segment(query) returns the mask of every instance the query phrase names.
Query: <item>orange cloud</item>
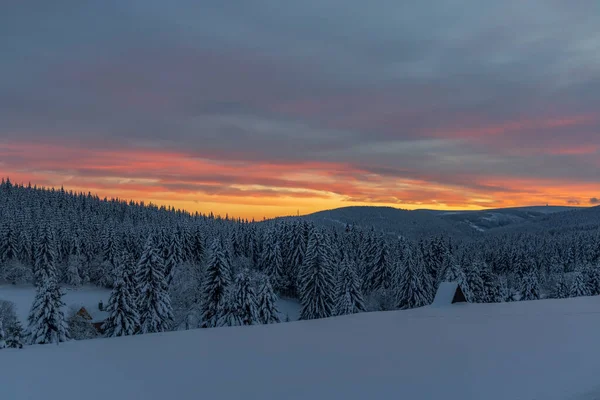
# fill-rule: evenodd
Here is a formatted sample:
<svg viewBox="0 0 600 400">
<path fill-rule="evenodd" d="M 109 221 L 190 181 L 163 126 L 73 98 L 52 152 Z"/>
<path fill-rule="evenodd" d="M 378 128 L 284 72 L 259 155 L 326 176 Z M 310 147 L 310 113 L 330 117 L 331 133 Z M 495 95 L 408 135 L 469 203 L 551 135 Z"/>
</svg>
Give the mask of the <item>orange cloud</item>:
<svg viewBox="0 0 600 400">
<path fill-rule="evenodd" d="M 199 158 L 181 153 L 155 150 L 93 150 L 86 148 L 36 144 L 13 143 L 0 145 L 0 175 L 9 176 L 16 182 L 31 182 L 40 186 L 63 186 L 71 190 L 97 193 L 101 197 L 116 197 L 172 206 L 186 210 L 259 219 L 284 215 L 304 214 L 320 210 L 350 205 L 385 205 L 411 209 L 422 208 L 445 209 L 476 209 L 541 204 L 567 204 L 574 199 L 588 199 L 598 195 L 597 184 L 575 183 L 567 181 L 527 180 L 510 177 L 496 177 L 491 180 L 473 176 L 471 185 L 443 183 L 434 178 L 410 179 L 399 176 L 378 174 L 343 163 L 311 162 L 278 163 L 270 162 L 231 161 L 223 162 Z"/>
</svg>

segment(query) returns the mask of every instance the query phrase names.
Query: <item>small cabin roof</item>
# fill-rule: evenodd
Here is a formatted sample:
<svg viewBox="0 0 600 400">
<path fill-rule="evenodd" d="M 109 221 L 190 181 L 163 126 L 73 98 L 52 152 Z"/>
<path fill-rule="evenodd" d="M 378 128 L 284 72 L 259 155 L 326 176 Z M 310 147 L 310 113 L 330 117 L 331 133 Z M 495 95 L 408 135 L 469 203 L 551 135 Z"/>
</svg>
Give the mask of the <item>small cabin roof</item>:
<svg viewBox="0 0 600 400">
<path fill-rule="evenodd" d="M 73 304 L 72 307 L 78 310 L 78 314 L 87 319 L 88 319 L 85 314 L 89 315 L 89 319 L 92 323 L 105 321 L 109 317 L 109 313 L 105 311 L 100 311 L 98 308 L 98 304 L 90 305 L 86 306 L 81 304 Z"/>
<path fill-rule="evenodd" d="M 435 298 L 432 304 L 434 306 L 441 306 L 452 305 L 454 297 L 456 293 L 460 288 L 459 284 L 456 282 L 442 282 L 439 287 L 436 294 Z"/>
</svg>

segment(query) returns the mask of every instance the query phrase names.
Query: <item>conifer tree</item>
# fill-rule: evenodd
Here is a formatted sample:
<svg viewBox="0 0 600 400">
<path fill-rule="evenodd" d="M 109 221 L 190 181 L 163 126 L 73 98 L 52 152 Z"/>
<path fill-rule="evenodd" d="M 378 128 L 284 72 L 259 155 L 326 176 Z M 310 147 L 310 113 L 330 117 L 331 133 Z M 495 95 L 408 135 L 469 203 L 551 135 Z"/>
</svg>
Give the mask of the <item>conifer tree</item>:
<svg viewBox="0 0 600 400">
<path fill-rule="evenodd" d="M 236 301 L 238 300 L 235 294 L 233 287 L 228 287 L 225 292 L 224 299 L 219 305 L 219 308 L 216 314 L 217 318 L 216 327 L 223 327 L 242 326 L 243 324 L 240 311 L 241 305 Z"/>
<path fill-rule="evenodd" d="M 28 319 L 29 324 L 27 336 L 29 344 L 45 344 L 63 342 L 69 340 L 68 330 L 63 310 L 64 304 L 62 300 L 63 291 L 58 287 L 54 275 L 39 284 L 36 291 L 36 295 Z"/>
<path fill-rule="evenodd" d="M 271 284 L 269 278 L 265 276 L 261 280 L 259 286 L 257 297 L 257 302 L 258 320 L 260 324 L 266 324 L 279 323 L 281 322 L 277 305 L 277 297 L 275 294 Z"/>
<path fill-rule="evenodd" d="M 571 290 L 563 275 L 561 274 L 558 280 L 556 281 L 552 295 L 553 298 L 560 299 L 569 298 Z"/>
<path fill-rule="evenodd" d="M 35 271 L 36 285 L 36 295 L 28 319 L 28 339 L 30 344 L 42 344 L 63 342 L 69 339 L 68 331 L 63 310 L 64 304 L 62 300 L 63 293 L 58 284 L 56 265 L 57 258 L 53 233 L 47 226 L 41 233 L 36 250 L 36 267 Z"/>
<path fill-rule="evenodd" d="M 526 271 L 522 279 L 520 291 L 521 295 L 521 300 L 536 300 L 540 298 L 540 287 L 538 278 L 534 270 L 530 269 L 531 270 Z"/>
<path fill-rule="evenodd" d="M 201 230 L 200 227 L 197 227 L 195 232 L 193 233 L 191 241 L 192 251 L 192 261 L 197 264 L 201 264 L 203 262 L 205 254 L 205 248 Z"/>
<path fill-rule="evenodd" d="M 252 325 L 259 323 L 259 316 L 257 308 L 257 300 L 248 271 L 241 271 L 236 277 L 232 287 L 230 289 L 227 297 L 227 301 L 220 317 L 219 326 L 229 326 Z"/>
<path fill-rule="evenodd" d="M 372 255 L 371 260 L 372 264 L 366 278 L 364 285 L 368 293 L 372 292 L 379 289 L 388 289 L 391 287 L 393 274 L 392 272 L 389 247 L 386 241 L 382 237 L 380 246 L 375 246 L 374 249 L 375 254 Z"/>
<path fill-rule="evenodd" d="M 0 264 L 4 263 L 10 260 L 16 259 L 18 255 L 18 251 L 17 234 L 13 228 L 7 221 L 0 228 Z"/>
<path fill-rule="evenodd" d="M 491 303 L 502 302 L 503 298 L 501 292 L 500 282 L 498 277 L 488 268 L 485 268 L 480 271 L 480 276 L 482 280 L 483 284 L 483 290 L 481 294 L 481 302 L 486 303 Z"/>
<path fill-rule="evenodd" d="M 571 294 L 570 292 L 571 297 L 575 297 L 588 296 L 590 295 L 589 284 L 584 273 L 580 272 L 577 272 L 571 286 Z"/>
<path fill-rule="evenodd" d="M 124 278 L 118 278 L 112 291 L 106 310 L 109 314 L 109 316 L 103 325 L 102 329 L 106 337 L 126 336 L 135 334 L 137 328 L 140 322 L 136 304 L 132 294 L 126 284 Z"/>
<path fill-rule="evenodd" d="M 600 266 L 589 265 L 584 271 L 586 276 L 586 280 L 588 283 L 589 295 L 592 296 L 600 295 Z"/>
<path fill-rule="evenodd" d="M 4 329 L 2 320 L 0 320 L 0 349 L 3 349 L 7 347 L 6 342 L 6 337 Z"/>
<path fill-rule="evenodd" d="M 300 320 L 306 320 L 330 317 L 333 313 L 333 296 L 335 285 L 332 273 L 331 251 L 328 247 L 322 235 L 317 229 L 313 229 L 310 235 L 303 266 L 300 276 L 300 295 L 301 305 Z"/>
<path fill-rule="evenodd" d="M 430 295 L 427 291 L 426 285 L 424 284 L 425 276 L 424 266 L 419 251 L 406 248 L 405 264 L 400 273 L 397 296 L 398 308 L 402 310 L 415 308 L 424 306 L 428 304 Z"/>
<path fill-rule="evenodd" d="M 510 289 L 508 285 L 508 281 L 506 277 L 503 276 L 499 278 L 499 295 L 497 301 L 498 302 L 507 302 L 510 296 Z"/>
<path fill-rule="evenodd" d="M 293 232 L 292 247 L 289 252 L 288 268 L 287 269 L 289 274 L 288 279 L 295 290 L 298 291 L 300 287 L 300 275 L 306 254 L 307 238 L 307 226 L 303 223 L 298 223 L 293 226 Z"/>
<path fill-rule="evenodd" d="M 40 230 L 38 243 L 36 245 L 34 274 L 36 285 L 41 286 L 45 284 L 51 280 L 57 283 L 57 274 L 56 267 L 58 258 L 56 246 L 52 230 L 47 226 Z"/>
<path fill-rule="evenodd" d="M 466 281 L 467 293 L 465 293 L 465 296 L 470 296 L 466 299 L 472 303 L 486 303 L 485 292 L 485 284 L 481 274 L 487 267 L 483 262 L 479 261 L 474 261 L 466 271 Z"/>
<path fill-rule="evenodd" d="M 165 261 L 165 276 L 167 285 L 170 286 L 171 283 L 176 270 L 180 267 L 183 260 L 181 249 L 181 244 L 179 241 L 179 236 L 176 234 L 172 234 L 167 238 L 168 244 L 167 242 Z"/>
<path fill-rule="evenodd" d="M 231 282 L 230 262 L 225 253 L 221 241 L 217 237 L 212 244 L 202 288 L 201 317 L 201 327 L 205 328 L 209 328 L 218 326 L 222 311 L 226 308 L 226 291 Z"/>
<path fill-rule="evenodd" d="M 15 320 L 6 330 L 6 348 L 16 348 L 20 349 L 23 348 L 23 342 L 22 344 L 23 334 L 23 330 L 21 324 L 19 320 Z"/>
<path fill-rule="evenodd" d="M 147 241 L 146 246 L 138 263 L 137 280 L 139 285 L 138 306 L 140 325 L 139 333 L 143 334 L 168 331 L 171 327 L 173 320 L 172 308 L 164 274 L 164 262 L 160 255 L 155 242 L 151 236 Z"/>
<path fill-rule="evenodd" d="M 264 274 L 268 276 L 275 290 L 279 291 L 279 292 L 285 289 L 287 285 L 283 269 L 283 260 L 279 243 L 275 240 L 275 236 L 272 234 L 267 238 L 267 242 L 261 264 L 261 268 Z"/>
<path fill-rule="evenodd" d="M 444 282 L 454 282 L 458 283 L 467 299 L 472 299 L 472 295 L 469 288 L 465 272 L 457 260 L 455 260 L 451 257 L 448 257 L 446 266 L 444 269 L 444 274 L 442 280 Z"/>
<path fill-rule="evenodd" d="M 259 319 L 257 307 L 257 300 L 250 276 L 249 271 L 246 270 L 239 273 L 236 278 L 234 288 L 234 294 L 236 298 L 236 302 L 239 306 L 240 318 L 242 322 L 242 325 L 253 325 L 258 323 Z"/>
<path fill-rule="evenodd" d="M 361 291 L 358 277 L 356 273 L 356 267 L 346 254 L 343 260 L 340 270 L 338 274 L 337 282 L 335 291 L 336 295 L 335 300 L 335 315 L 344 315 L 358 313 L 366 311 L 366 309 Z"/>
<path fill-rule="evenodd" d="M 83 258 L 80 245 L 80 240 L 77 236 L 73 235 L 70 245 L 69 254 L 67 260 L 66 283 L 73 286 L 78 286 L 82 284 L 82 279 L 80 274 L 80 270 L 83 266 Z"/>
</svg>

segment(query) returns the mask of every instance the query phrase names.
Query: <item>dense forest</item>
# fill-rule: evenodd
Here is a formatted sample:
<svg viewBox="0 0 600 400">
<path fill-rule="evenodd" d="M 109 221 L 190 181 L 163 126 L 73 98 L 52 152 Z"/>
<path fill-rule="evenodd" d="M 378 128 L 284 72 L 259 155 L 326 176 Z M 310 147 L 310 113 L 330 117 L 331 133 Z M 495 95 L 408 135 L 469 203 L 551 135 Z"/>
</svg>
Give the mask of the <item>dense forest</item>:
<svg viewBox="0 0 600 400">
<path fill-rule="evenodd" d="M 112 292 L 107 309 L 110 314 L 102 329 L 105 337 L 222 326 L 280 323 L 276 302 L 278 296 L 296 299 L 301 303 L 300 319 L 314 319 L 360 312 L 415 308 L 431 303 L 440 281 L 459 281 L 469 302 L 484 303 L 594 295 L 600 294 L 600 225 L 585 217 L 579 226 L 568 221 L 577 220 L 578 211 L 564 212 L 565 230 L 555 224 L 547 229 L 502 231 L 467 239 L 440 234 L 415 238 L 381 232 L 367 226 L 324 226 L 299 218 L 282 219 L 258 222 L 233 219 L 114 199 L 100 199 L 95 195 L 13 184 L 8 178 L 0 183 L 0 283 L 35 284 L 36 296 L 24 330 L 8 310 L 10 305 L 0 303 L 0 344 L 16 348 L 22 344 L 49 343 L 94 336 L 81 320 L 65 314 L 62 299 L 63 287 L 90 284 L 110 288 Z"/>
</svg>

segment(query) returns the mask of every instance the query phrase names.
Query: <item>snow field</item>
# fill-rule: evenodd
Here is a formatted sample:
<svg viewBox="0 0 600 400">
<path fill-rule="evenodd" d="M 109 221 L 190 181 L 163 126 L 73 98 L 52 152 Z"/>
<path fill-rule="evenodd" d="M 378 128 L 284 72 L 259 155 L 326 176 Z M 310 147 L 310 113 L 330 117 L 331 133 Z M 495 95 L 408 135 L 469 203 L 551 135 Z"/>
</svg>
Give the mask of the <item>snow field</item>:
<svg viewBox="0 0 600 400">
<path fill-rule="evenodd" d="M 442 308 L 425 307 L 413 310 L 362 314 L 319 320 L 262 326 L 207 329 L 26 347 L 22 350 L 3 350 L 0 356 L 0 386 L 3 398 L 14 400 L 43 398 L 53 400 L 81 399 L 82 393 L 89 400 L 143 399 L 148 400 L 212 398 L 229 400 L 245 398 L 276 399 L 353 399 L 542 400 L 590 400 L 600 398 L 600 348 L 597 344 L 600 327 L 600 297 L 586 297 L 573 299 L 494 304 L 460 304 Z"/>
</svg>

